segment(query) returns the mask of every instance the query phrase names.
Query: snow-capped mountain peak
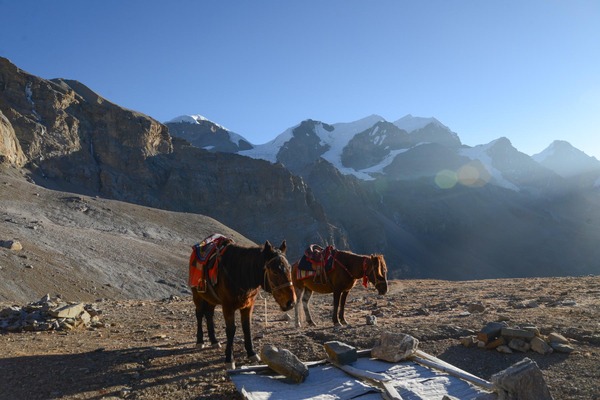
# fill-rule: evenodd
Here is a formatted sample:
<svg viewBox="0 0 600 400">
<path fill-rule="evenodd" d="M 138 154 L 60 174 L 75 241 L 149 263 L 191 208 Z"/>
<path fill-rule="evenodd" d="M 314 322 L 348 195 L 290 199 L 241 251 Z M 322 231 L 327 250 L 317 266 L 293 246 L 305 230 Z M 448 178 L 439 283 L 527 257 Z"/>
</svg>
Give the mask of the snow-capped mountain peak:
<svg viewBox="0 0 600 400">
<path fill-rule="evenodd" d="M 434 124 L 446 129 L 450 129 L 433 117 L 428 118 L 422 117 L 415 117 L 410 114 L 408 114 L 403 117 L 393 122 L 393 124 L 409 133 L 421 129 L 430 124 Z"/>
<path fill-rule="evenodd" d="M 560 140 L 554 140 L 547 148 L 541 152 L 532 156 L 533 159 L 545 167 L 550 169 L 564 177 L 572 176 L 596 170 L 600 170 L 600 162 L 594 157 L 589 156 L 582 151 L 572 146 L 569 142 Z"/>
<path fill-rule="evenodd" d="M 229 131 L 228 129 L 219 124 L 214 122 L 203 116 L 198 114 L 193 115 L 181 115 L 166 122 L 167 123 L 182 123 L 199 124 L 203 121 L 208 122 L 214 125 L 219 128 Z"/>
</svg>

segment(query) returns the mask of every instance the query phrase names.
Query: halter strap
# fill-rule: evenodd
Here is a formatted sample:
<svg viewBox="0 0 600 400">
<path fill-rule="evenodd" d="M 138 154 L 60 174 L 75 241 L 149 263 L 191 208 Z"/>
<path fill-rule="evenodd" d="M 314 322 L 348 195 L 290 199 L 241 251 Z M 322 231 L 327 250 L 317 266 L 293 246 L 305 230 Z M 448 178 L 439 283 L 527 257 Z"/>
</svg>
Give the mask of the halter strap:
<svg viewBox="0 0 600 400">
<path fill-rule="evenodd" d="M 264 277 L 264 282 L 268 281 L 270 288 L 271 286 L 271 291 L 269 292 L 273 293 L 278 290 L 280 290 L 288 287 L 293 286 L 293 284 L 290 280 L 280 285 L 273 288 L 271 282 L 271 280 L 268 275 L 268 268 L 265 268 Z M 265 261 L 265 266 L 268 266 L 273 261 L 280 256 L 279 251 L 278 254 L 273 257 L 266 262 Z"/>
<path fill-rule="evenodd" d="M 368 286 L 368 280 L 367 267 L 366 263 L 367 261 L 367 257 L 363 257 L 362 273 L 361 277 L 354 277 L 352 274 L 345 265 L 338 260 L 336 258 L 334 253 L 334 262 L 337 262 L 349 276 L 355 279 L 360 279 L 362 278 L 362 284 L 366 289 Z M 374 274 L 374 278 L 375 284 L 374 283 L 375 287 L 379 282 L 374 272 L 374 268 L 372 265 L 372 270 Z"/>
</svg>

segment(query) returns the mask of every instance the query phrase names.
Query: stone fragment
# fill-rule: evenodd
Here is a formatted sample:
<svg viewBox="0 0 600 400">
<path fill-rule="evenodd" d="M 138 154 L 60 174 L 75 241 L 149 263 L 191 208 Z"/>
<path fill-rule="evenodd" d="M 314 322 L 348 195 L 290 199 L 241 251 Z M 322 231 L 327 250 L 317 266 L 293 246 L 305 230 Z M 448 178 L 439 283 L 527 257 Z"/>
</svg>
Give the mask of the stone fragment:
<svg viewBox="0 0 600 400">
<path fill-rule="evenodd" d="M 516 338 L 529 340 L 533 338 L 535 336 L 534 332 L 523 329 L 518 329 L 506 327 L 501 329 L 501 334 L 502 336 L 512 338 Z"/>
<path fill-rule="evenodd" d="M 499 353 L 510 354 L 514 352 L 506 345 L 501 345 L 496 348 L 496 351 L 501 352 Z"/>
<path fill-rule="evenodd" d="M 529 358 L 525 358 L 512 366 L 491 376 L 491 380 L 498 392 L 498 400 L 554 400 L 549 391 L 540 369 L 536 363 Z"/>
<path fill-rule="evenodd" d="M 548 335 L 548 342 L 553 343 L 559 343 L 568 344 L 569 342 L 569 340 L 559 333 L 553 332 Z"/>
<path fill-rule="evenodd" d="M 507 344 L 505 338 L 501 336 L 501 337 L 498 338 L 490 342 L 485 345 L 485 348 L 490 349 L 494 349 L 498 347 L 499 346 Z"/>
<path fill-rule="evenodd" d="M 84 309 L 84 303 L 76 303 L 74 304 L 67 304 L 51 310 L 49 312 L 50 315 L 56 318 L 73 318 L 78 316 Z"/>
<path fill-rule="evenodd" d="M 510 348 L 514 350 L 522 352 L 526 352 L 530 350 L 530 344 L 524 340 L 519 338 L 514 338 L 509 341 L 508 346 Z"/>
<path fill-rule="evenodd" d="M 549 354 L 553 352 L 553 350 L 551 346 L 545 341 L 539 337 L 535 336 L 530 342 L 531 348 L 531 350 L 543 355 Z"/>
<path fill-rule="evenodd" d="M 324 347 L 330 359 L 339 364 L 349 364 L 354 362 L 358 359 L 356 348 L 353 347 L 341 342 L 337 341 L 329 341 L 324 344 Z"/>
<path fill-rule="evenodd" d="M 22 244 L 18 241 L 13 240 L 9 240 L 3 241 L 5 240 L 0 240 L 0 247 L 3 247 L 9 249 L 13 251 L 20 251 L 23 249 Z"/>
<path fill-rule="evenodd" d="M 477 335 L 478 340 L 485 342 L 486 344 L 495 339 L 499 336 L 502 329 L 508 326 L 506 322 L 488 322 Z"/>
<path fill-rule="evenodd" d="M 569 353 L 574 352 L 575 348 L 568 344 L 556 342 L 551 342 L 550 345 L 552 348 L 554 350 L 561 353 Z"/>
<path fill-rule="evenodd" d="M 389 362 L 397 362 L 408 358 L 413 355 L 417 349 L 419 341 L 415 338 L 407 334 L 399 333 L 383 332 L 380 338 L 372 349 L 371 352 L 371 356 Z"/>
<path fill-rule="evenodd" d="M 468 348 L 470 347 L 474 347 L 477 345 L 477 341 L 476 337 L 471 335 L 472 336 L 466 336 L 462 337 L 459 339 L 461 343 L 463 346 Z"/>
<path fill-rule="evenodd" d="M 377 325 L 377 317 L 374 315 L 367 315 L 365 318 L 367 326 L 368 325 Z"/>
<path fill-rule="evenodd" d="M 529 331 L 533 333 L 534 335 L 539 337 L 540 336 L 540 332 L 538 327 L 534 326 L 522 326 L 522 328 L 521 329 Z"/>
<path fill-rule="evenodd" d="M 309 374 L 308 367 L 298 359 L 298 357 L 286 349 L 279 349 L 272 345 L 265 345 L 261 350 L 261 358 L 268 366 L 276 372 L 283 375 L 297 383 L 302 383 Z"/>
</svg>

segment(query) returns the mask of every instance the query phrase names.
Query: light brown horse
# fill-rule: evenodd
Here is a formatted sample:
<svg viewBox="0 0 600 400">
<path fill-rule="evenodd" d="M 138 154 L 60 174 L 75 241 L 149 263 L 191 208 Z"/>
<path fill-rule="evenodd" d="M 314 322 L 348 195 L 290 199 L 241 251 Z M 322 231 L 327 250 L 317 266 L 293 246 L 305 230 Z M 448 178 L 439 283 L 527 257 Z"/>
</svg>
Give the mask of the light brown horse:
<svg viewBox="0 0 600 400">
<path fill-rule="evenodd" d="M 233 244 L 227 246 L 218 263 L 218 279 L 216 285 L 207 282 L 207 287 L 205 292 L 198 291 L 197 287 L 192 288 L 193 299 L 196 308 L 197 330 L 197 347 L 205 348 L 203 337 L 202 318 L 206 318 L 207 331 L 211 345 L 215 347 L 221 347 L 215 335 L 214 322 L 214 312 L 216 305 L 221 305 L 225 321 L 227 342 L 225 352 L 225 360 L 228 369 L 235 369 L 235 363 L 233 357 L 233 342 L 236 329 L 235 320 L 235 311 L 240 310 L 245 349 L 249 358 L 253 361 L 261 361 L 253 348 L 251 332 L 251 319 L 256 297 L 261 287 L 266 291 L 272 294 L 282 311 L 289 311 L 297 301 L 291 278 L 291 268 L 285 256 L 286 244 L 284 239 L 279 249 L 275 249 L 267 240 L 263 246 L 251 247 L 244 247 Z"/>
<path fill-rule="evenodd" d="M 298 279 L 298 269 L 299 261 L 292 266 L 292 277 L 298 299 L 295 310 L 296 327 L 300 327 L 300 307 L 303 308 L 307 324 L 314 326 L 316 325 L 310 312 L 309 303 L 314 292 L 321 293 L 333 293 L 333 322 L 335 326 L 347 325 L 344 314 L 345 303 L 349 292 L 354 286 L 357 280 L 361 279 L 366 287 L 367 281 L 372 283 L 381 295 L 387 293 L 387 267 L 382 254 L 361 255 L 346 251 L 334 250 L 333 268 L 322 276 L 315 275 L 314 277 L 303 279 Z"/>
</svg>

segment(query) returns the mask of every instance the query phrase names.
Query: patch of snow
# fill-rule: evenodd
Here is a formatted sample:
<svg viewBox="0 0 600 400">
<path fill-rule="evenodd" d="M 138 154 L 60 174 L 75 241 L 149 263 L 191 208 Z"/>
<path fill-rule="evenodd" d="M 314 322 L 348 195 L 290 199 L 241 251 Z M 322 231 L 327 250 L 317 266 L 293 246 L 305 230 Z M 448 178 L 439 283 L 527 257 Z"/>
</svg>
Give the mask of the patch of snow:
<svg viewBox="0 0 600 400">
<path fill-rule="evenodd" d="M 222 129 L 225 130 L 229 131 L 229 129 L 228 129 L 223 126 L 212 121 L 201 115 L 197 114 L 195 115 L 182 115 L 172 119 L 166 122 L 167 123 L 183 123 L 198 124 L 201 122 L 199 121 L 204 121 L 209 122 Z"/>
<path fill-rule="evenodd" d="M 470 148 L 464 148 L 459 150 L 459 154 L 464 156 L 472 160 L 477 160 L 483 164 L 483 165 L 494 179 L 498 186 L 515 191 L 520 191 L 518 187 L 509 181 L 505 179 L 500 171 L 493 167 L 491 158 L 488 153 L 488 150 L 495 145 L 496 140 L 486 144 L 477 146 Z"/>
<path fill-rule="evenodd" d="M 241 151 L 238 154 L 246 156 L 257 159 L 262 159 L 273 163 L 277 163 L 276 157 L 278 153 L 282 146 L 290 140 L 293 136 L 293 130 L 299 126 L 300 124 L 288 129 L 269 142 L 260 145 L 256 145 L 253 149 Z"/>
<path fill-rule="evenodd" d="M 550 157 L 551 157 L 555 154 L 558 149 L 558 141 L 553 141 L 547 148 L 541 152 L 537 154 L 535 154 L 531 156 L 536 162 L 541 163 Z"/>
</svg>

